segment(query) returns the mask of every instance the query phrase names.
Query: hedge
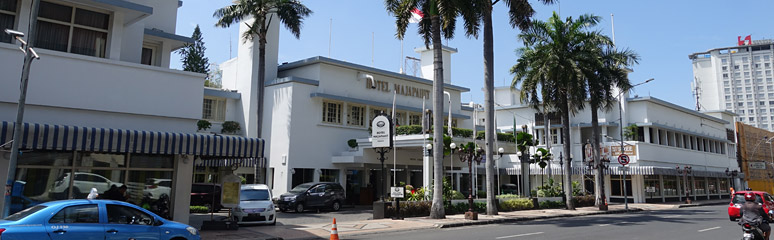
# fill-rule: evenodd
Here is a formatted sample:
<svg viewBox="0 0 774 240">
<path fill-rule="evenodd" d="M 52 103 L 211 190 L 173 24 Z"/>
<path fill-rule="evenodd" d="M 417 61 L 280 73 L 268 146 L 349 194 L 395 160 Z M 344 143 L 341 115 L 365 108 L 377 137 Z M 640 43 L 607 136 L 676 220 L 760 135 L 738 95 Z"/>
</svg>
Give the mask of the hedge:
<svg viewBox="0 0 774 240">
<path fill-rule="evenodd" d="M 524 198 L 520 198 L 516 199 L 500 200 L 499 209 L 497 210 L 506 212 L 509 211 L 514 211 L 532 209 L 534 208 L 533 203 L 530 199 Z"/>
<path fill-rule="evenodd" d="M 413 135 L 422 133 L 422 125 L 405 125 L 396 127 L 396 135 Z M 452 127 L 452 135 L 455 137 L 460 137 L 469 138 L 473 136 L 473 131 L 470 129 L 458 128 Z M 507 133 L 497 133 L 497 141 L 515 142 L 515 138 L 513 134 Z M 484 139 L 485 134 L 484 130 L 480 132 L 477 132 L 476 139 Z M 446 126 L 443 126 L 443 132 L 446 133 L 448 131 Z"/>
<path fill-rule="evenodd" d="M 588 196 L 577 196 L 573 197 L 573 202 L 576 207 L 581 207 L 594 206 L 595 204 L 595 196 L 591 195 L 586 195 Z"/>
<path fill-rule="evenodd" d="M 497 133 L 497 141 L 514 142 L 515 142 L 515 138 L 513 134 L 509 133 Z M 481 131 L 483 132 L 477 132 L 476 140 L 477 139 L 484 139 L 485 135 L 485 132 Z"/>
<path fill-rule="evenodd" d="M 539 203 L 539 207 L 542 209 L 563 208 L 565 207 L 565 203 L 561 201 L 545 201 Z"/>
</svg>

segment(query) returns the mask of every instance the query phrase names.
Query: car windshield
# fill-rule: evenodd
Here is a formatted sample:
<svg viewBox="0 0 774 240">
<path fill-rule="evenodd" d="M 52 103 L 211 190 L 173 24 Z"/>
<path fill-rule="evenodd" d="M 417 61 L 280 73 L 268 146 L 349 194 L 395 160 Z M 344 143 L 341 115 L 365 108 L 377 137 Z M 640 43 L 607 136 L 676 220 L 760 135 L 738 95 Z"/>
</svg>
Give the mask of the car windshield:
<svg viewBox="0 0 774 240">
<path fill-rule="evenodd" d="M 746 202 L 745 198 L 743 193 L 737 193 L 739 194 L 735 194 L 734 198 L 732 201 L 732 203 L 737 204 L 742 204 Z M 755 194 L 756 198 L 756 203 L 761 203 L 763 202 L 760 196 L 760 195 Z"/>
<path fill-rule="evenodd" d="M 37 205 L 32 207 L 31 207 L 16 213 L 5 218 L 4 220 L 13 221 L 17 221 L 22 219 L 32 214 L 45 208 L 47 207 L 42 205 Z"/>
<path fill-rule="evenodd" d="M 291 190 L 289 191 L 292 193 L 300 193 L 305 191 L 310 188 L 313 184 L 302 184 L 295 187 Z"/>
<path fill-rule="evenodd" d="M 270 195 L 268 191 L 269 190 L 259 189 L 247 189 L 241 191 L 240 198 L 241 201 L 263 201 L 270 200 Z"/>
</svg>

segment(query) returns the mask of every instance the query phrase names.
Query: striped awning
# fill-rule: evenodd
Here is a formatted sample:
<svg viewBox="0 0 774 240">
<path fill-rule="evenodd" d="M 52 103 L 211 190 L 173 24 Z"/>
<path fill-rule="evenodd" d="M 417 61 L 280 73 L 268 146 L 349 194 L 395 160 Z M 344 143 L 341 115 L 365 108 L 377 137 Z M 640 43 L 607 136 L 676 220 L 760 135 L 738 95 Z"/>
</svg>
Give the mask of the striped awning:
<svg viewBox="0 0 774 240">
<path fill-rule="evenodd" d="M 229 136 L 159 132 L 100 128 L 94 128 L 58 125 L 23 123 L 20 149 L 39 150 L 72 150 L 96 152 L 119 153 L 164 154 L 187 154 L 201 156 L 239 158 L 262 158 L 265 146 L 265 141 L 261 139 Z M 0 145 L 13 139 L 13 123 L 3 121 L 0 125 Z M 6 148 L 10 148 L 10 144 L 6 144 Z"/>
<path fill-rule="evenodd" d="M 664 170 L 668 170 L 670 169 L 659 168 L 651 166 L 627 166 L 627 174 L 632 175 L 672 175 L 676 174 Z M 584 167 L 574 166 L 572 169 L 572 175 L 593 174 L 594 171 Z M 547 166 L 543 171 L 537 166 L 532 165 L 530 168 L 531 175 L 547 175 L 549 170 Z M 521 175 L 521 166 L 518 165 L 513 168 L 506 168 L 505 170 L 508 175 Z M 605 174 L 622 175 L 623 171 L 622 167 L 610 167 Z M 565 171 L 558 166 L 551 166 L 552 175 L 559 175 Z"/>
<path fill-rule="evenodd" d="M 252 167 L 263 168 L 266 166 L 265 162 L 265 158 L 215 158 L 211 159 L 197 159 L 195 163 L 196 166 L 217 167 L 227 167 L 235 165 L 235 164 L 240 167 Z"/>
</svg>

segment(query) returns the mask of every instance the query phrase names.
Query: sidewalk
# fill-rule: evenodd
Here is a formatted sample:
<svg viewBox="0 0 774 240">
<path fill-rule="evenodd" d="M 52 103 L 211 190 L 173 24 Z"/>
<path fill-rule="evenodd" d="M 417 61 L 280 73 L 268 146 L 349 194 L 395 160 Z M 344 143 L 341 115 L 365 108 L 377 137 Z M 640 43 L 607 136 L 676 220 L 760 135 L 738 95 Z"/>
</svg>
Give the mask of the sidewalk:
<svg viewBox="0 0 774 240">
<path fill-rule="evenodd" d="M 337 227 L 341 238 L 385 232 L 406 231 L 437 228 L 447 228 L 474 225 L 490 224 L 525 221 L 554 218 L 583 216 L 605 214 L 615 214 L 627 212 L 623 204 L 609 205 L 609 211 L 600 211 L 595 207 L 582 207 L 575 210 L 553 209 L 546 209 L 504 212 L 494 216 L 479 214 L 479 220 L 465 220 L 463 214 L 449 215 L 444 219 L 431 219 L 424 217 L 407 218 L 403 220 L 393 220 L 387 219 L 338 222 Z M 310 224 L 263 226 L 242 226 L 238 231 L 205 231 L 201 232 L 202 239 L 233 240 L 262 239 L 329 239 L 332 223 L 326 224 Z M 673 203 L 645 203 L 629 204 L 628 212 L 663 210 L 697 206 L 726 204 L 729 200 L 709 200 L 707 201 L 698 201 L 691 204 Z"/>
</svg>

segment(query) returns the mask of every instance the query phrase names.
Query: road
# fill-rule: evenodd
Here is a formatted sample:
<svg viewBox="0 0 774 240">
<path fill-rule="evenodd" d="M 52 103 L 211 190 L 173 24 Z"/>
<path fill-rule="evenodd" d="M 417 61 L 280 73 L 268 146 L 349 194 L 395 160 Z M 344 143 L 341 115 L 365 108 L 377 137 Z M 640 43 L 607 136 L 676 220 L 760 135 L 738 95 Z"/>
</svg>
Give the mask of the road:
<svg viewBox="0 0 774 240">
<path fill-rule="evenodd" d="M 507 224 L 500 224 L 444 229 L 405 232 L 401 233 L 358 236 L 354 239 L 481 239 L 502 240 L 549 239 L 556 240 L 595 239 L 679 240 L 734 239 L 741 239 L 741 228 L 734 222 L 729 221 L 726 210 L 726 205 L 709 206 L 657 211 L 648 211 L 625 214 L 601 215 L 555 219 Z"/>
</svg>

